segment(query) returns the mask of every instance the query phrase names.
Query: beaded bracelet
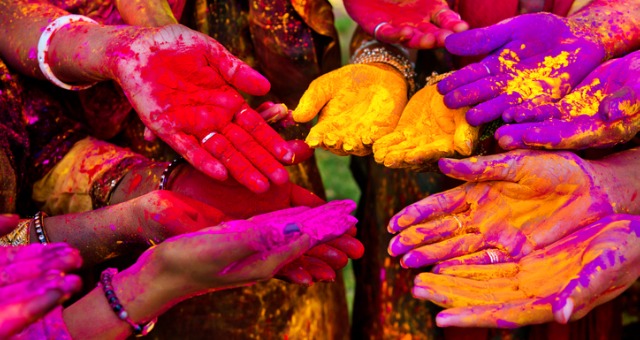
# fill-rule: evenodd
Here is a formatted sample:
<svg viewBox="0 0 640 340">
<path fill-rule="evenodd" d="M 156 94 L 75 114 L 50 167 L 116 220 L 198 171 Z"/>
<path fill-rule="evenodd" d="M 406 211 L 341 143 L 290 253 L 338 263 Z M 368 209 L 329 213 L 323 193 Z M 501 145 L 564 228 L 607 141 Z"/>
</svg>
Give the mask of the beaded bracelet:
<svg viewBox="0 0 640 340">
<path fill-rule="evenodd" d="M 354 57 L 351 61 L 352 64 L 386 63 L 399 71 L 405 78 L 408 84 L 409 97 L 415 92 L 416 88 L 415 81 L 416 73 L 413 65 L 408 58 L 398 54 L 391 53 L 388 49 L 381 47 L 370 48 L 367 46 L 363 46 L 355 52 Z"/>
<path fill-rule="evenodd" d="M 168 186 L 169 177 L 172 172 L 174 171 L 177 166 L 181 164 L 185 161 L 183 157 L 177 157 L 169 163 L 165 169 L 164 169 L 160 179 L 159 190 L 167 190 Z"/>
<path fill-rule="evenodd" d="M 110 306 L 119 319 L 128 323 L 132 328 L 134 334 L 138 337 L 147 335 L 154 327 L 157 321 L 157 317 L 146 324 L 142 325 L 135 323 L 129 316 L 115 294 L 112 284 L 112 277 L 119 272 L 114 268 L 108 268 L 101 273 L 99 286 L 101 285 L 107 300 Z"/>
<path fill-rule="evenodd" d="M 35 232 L 38 240 L 41 244 L 46 245 L 50 242 L 45 232 L 44 227 L 43 220 L 45 216 L 46 218 L 46 213 L 39 211 L 34 215 L 33 220 Z"/>
<path fill-rule="evenodd" d="M 75 22 L 83 22 L 92 23 L 98 25 L 98 23 L 92 19 L 81 15 L 66 15 L 56 19 L 46 26 L 38 41 L 37 52 L 37 57 L 40 69 L 44 76 L 51 82 L 61 88 L 69 90 L 81 90 L 86 89 L 96 84 L 97 82 L 86 85 L 71 85 L 63 82 L 54 75 L 48 62 L 48 57 L 47 52 L 48 52 L 53 34 L 66 25 Z"/>
</svg>

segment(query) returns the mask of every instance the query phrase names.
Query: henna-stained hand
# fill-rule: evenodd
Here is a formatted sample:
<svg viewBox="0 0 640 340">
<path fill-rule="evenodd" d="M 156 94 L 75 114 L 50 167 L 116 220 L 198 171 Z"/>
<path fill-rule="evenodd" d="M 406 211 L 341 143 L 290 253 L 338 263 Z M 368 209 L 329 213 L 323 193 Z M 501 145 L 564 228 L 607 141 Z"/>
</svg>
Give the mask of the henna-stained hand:
<svg viewBox="0 0 640 340">
<path fill-rule="evenodd" d="M 437 92 L 435 85 L 429 85 L 419 91 L 409 100 L 394 131 L 376 141 L 373 146 L 375 161 L 391 168 L 409 168 L 415 170 L 421 170 L 441 158 L 453 156 L 457 153 L 463 156 L 469 156 L 473 151 L 478 140 L 478 128 L 470 126 L 466 121 L 465 116 L 467 108 L 455 109 L 449 109 L 444 104 L 442 95 Z"/>
<path fill-rule="evenodd" d="M 381 137 L 393 131 L 407 102 L 407 82 L 400 72 L 388 65 L 375 63 L 377 64 L 350 64 L 321 76 L 312 82 L 292 114 L 296 122 L 307 122 L 319 115 L 318 121 L 307 136 L 306 141 L 311 147 L 321 147 L 339 155 L 348 154 L 362 156 L 370 154 L 372 144 Z"/>
<path fill-rule="evenodd" d="M 501 22 L 495 25 L 450 35 L 445 42 L 447 49 L 454 54 L 468 56 L 490 54 L 483 60 L 465 67 L 438 83 L 438 91 L 445 95 L 445 102 L 448 107 L 455 108 L 476 105 L 465 114 L 470 124 L 476 126 L 500 118 L 505 111 L 557 101 L 565 95 L 589 73 L 604 61 L 606 56 L 605 47 L 599 37 L 586 26 L 579 26 L 568 19 L 547 13 L 521 15 Z"/>
<path fill-rule="evenodd" d="M 403 209 L 390 220 L 389 230 L 393 232 L 403 231 L 391 240 L 389 247 L 390 254 L 396 256 L 404 254 L 402 263 L 405 267 L 418 268 L 455 258 L 454 263 L 484 263 L 517 259 L 545 246 L 588 224 L 622 209 L 621 202 L 615 202 L 602 181 L 608 174 L 603 173 L 601 166 L 584 160 L 569 152 L 551 152 L 528 150 L 517 150 L 497 155 L 467 158 L 463 160 L 441 159 L 438 166 L 445 175 L 469 182 L 453 189 L 430 196 Z"/>
<path fill-rule="evenodd" d="M 399 43 L 409 48 L 426 49 L 444 46 L 444 40 L 451 33 L 464 31 L 469 28 L 468 24 L 460 19 L 459 15 L 450 9 L 446 0 L 410 0 L 401 2 L 388 0 L 344 0 L 345 8 L 352 19 L 357 23 L 370 35 L 383 42 L 392 44 Z"/>
<path fill-rule="evenodd" d="M 505 125 L 496 131 L 496 137 L 503 149 L 528 148 L 565 149 L 580 149 L 594 147 L 605 147 L 628 141 L 640 130 L 640 72 L 640 52 L 634 52 L 622 58 L 611 60 L 601 65 L 588 75 L 576 88 L 557 103 L 506 111 L 503 117 L 506 121 L 514 121 L 520 124 Z"/>
<path fill-rule="evenodd" d="M 123 89 L 142 120 L 151 131 L 182 155 L 197 168 L 215 179 L 224 180 L 229 173 L 241 183 L 256 192 L 267 191 L 270 181 L 279 185 L 288 181 L 288 174 L 281 163 L 291 164 L 298 158 L 290 144 L 282 139 L 264 120 L 260 115 L 248 106 L 239 91 L 254 95 L 263 95 L 269 90 L 270 84 L 264 77 L 225 50 L 223 46 L 209 37 L 180 25 L 169 25 L 159 28 L 145 28 L 135 27 L 135 31 L 132 37 L 122 40 L 128 43 L 113 43 L 109 50 L 120 55 L 111 67 L 115 79 Z"/>
<path fill-rule="evenodd" d="M 516 261 L 505 263 L 477 265 L 459 265 L 440 268 L 436 273 L 422 273 L 415 278 L 414 297 L 428 300 L 447 308 L 436 316 L 438 326 L 515 328 L 527 325 L 555 321 L 561 323 L 579 319 L 597 306 L 616 297 L 637 280 L 640 275 L 640 217 L 633 215 L 611 215 L 581 229 Z"/>
</svg>

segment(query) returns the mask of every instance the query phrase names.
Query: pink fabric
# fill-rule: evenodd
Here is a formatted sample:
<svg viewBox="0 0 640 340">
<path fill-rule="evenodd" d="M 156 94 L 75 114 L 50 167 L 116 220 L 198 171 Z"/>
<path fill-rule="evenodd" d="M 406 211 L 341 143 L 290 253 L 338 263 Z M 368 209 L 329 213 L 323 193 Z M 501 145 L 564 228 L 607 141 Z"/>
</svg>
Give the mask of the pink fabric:
<svg viewBox="0 0 640 340">
<path fill-rule="evenodd" d="M 123 24 L 122 18 L 116 9 L 115 1 L 111 0 L 49 0 L 48 2 L 51 4 L 74 14 L 78 14 L 87 16 L 103 24 L 110 25 L 118 25 Z M 184 6 L 186 0 L 167 0 L 175 16 L 179 21 L 180 17 L 179 15 Z"/>
</svg>

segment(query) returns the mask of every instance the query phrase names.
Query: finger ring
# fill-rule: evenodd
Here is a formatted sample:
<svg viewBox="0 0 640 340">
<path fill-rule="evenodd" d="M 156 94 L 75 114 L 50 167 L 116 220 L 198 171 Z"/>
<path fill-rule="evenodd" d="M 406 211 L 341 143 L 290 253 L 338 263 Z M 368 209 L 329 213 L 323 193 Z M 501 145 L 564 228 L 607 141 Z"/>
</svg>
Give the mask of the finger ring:
<svg viewBox="0 0 640 340">
<path fill-rule="evenodd" d="M 485 64 L 483 64 L 483 65 L 486 70 L 488 75 L 491 75 L 491 71 L 487 65 Z"/>
<path fill-rule="evenodd" d="M 217 134 L 216 132 L 211 132 L 205 136 L 201 141 L 201 145 L 205 144 L 207 141 Z"/>
<path fill-rule="evenodd" d="M 458 223 L 458 227 L 457 231 L 458 230 L 462 229 L 462 224 L 458 217 L 455 215 L 453 215 L 453 217 L 456 221 Z"/>
<path fill-rule="evenodd" d="M 500 259 L 499 256 L 499 251 L 495 249 L 488 249 L 486 252 L 489 257 L 490 263 L 493 264 L 498 263 Z"/>
<path fill-rule="evenodd" d="M 385 25 L 389 23 L 386 22 L 381 22 L 374 28 L 373 35 L 374 39 L 378 40 L 378 39 L 377 35 L 380 28 Z"/>
<path fill-rule="evenodd" d="M 432 21 L 434 21 L 435 22 L 438 16 L 444 12 L 450 9 L 446 7 L 445 7 L 441 9 L 432 15 Z"/>
</svg>

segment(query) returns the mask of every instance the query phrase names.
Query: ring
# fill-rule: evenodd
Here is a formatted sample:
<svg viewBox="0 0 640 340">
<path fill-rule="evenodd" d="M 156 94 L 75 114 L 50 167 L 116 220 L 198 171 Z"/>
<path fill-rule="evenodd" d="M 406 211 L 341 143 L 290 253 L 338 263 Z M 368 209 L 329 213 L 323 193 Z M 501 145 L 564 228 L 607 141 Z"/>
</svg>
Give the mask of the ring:
<svg viewBox="0 0 640 340">
<path fill-rule="evenodd" d="M 491 76 L 491 70 L 489 68 L 486 64 L 483 64 L 483 65 L 485 68 L 489 76 L 490 74 Z"/>
<path fill-rule="evenodd" d="M 462 224 L 458 217 L 455 215 L 453 215 L 453 217 L 456 221 L 458 223 L 458 227 L 457 231 L 458 230 L 462 229 Z"/>
<path fill-rule="evenodd" d="M 389 23 L 385 22 L 381 22 L 374 28 L 373 35 L 374 39 L 378 40 L 377 36 L 378 32 L 379 29 L 383 26 Z"/>
<path fill-rule="evenodd" d="M 450 10 L 450 8 L 449 7 L 445 7 L 441 9 L 434 14 L 432 16 L 432 21 L 435 22 L 436 22 L 437 17 L 444 12 Z M 453 12 L 455 13 L 459 21 L 460 19 L 461 21 L 461 17 L 459 13 L 455 12 Z"/>
<path fill-rule="evenodd" d="M 495 249 L 489 249 L 486 251 L 488 256 L 489 256 L 490 262 L 492 264 L 498 263 L 500 259 L 499 258 L 499 251 Z"/>
<path fill-rule="evenodd" d="M 205 136 L 201 141 L 201 145 L 205 144 L 207 141 L 217 134 L 217 132 L 211 132 Z"/>
</svg>

